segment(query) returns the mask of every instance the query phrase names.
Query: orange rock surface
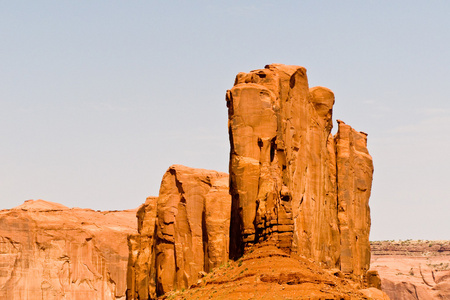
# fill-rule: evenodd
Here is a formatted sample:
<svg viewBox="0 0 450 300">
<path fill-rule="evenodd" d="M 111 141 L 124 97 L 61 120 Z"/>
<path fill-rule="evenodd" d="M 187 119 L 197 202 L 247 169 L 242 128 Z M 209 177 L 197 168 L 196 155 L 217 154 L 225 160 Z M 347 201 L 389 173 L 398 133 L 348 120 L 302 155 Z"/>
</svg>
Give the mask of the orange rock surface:
<svg viewBox="0 0 450 300">
<path fill-rule="evenodd" d="M 138 234 L 128 236 L 129 257 L 127 279 L 127 299 L 152 299 L 156 298 L 156 283 L 155 252 L 155 237 L 156 215 L 156 209 L 158 197 L 148 197 L 143 205 L 139 209 L 137 213 L 138 225 Z"/>
<path fill-rule="evenodd" d="M 368 202 L 371 190 L 373 168 L 372 159 L 367 150 L 367 134 L 355 130 L 340 120 L 337 135 L 331 135 L 334 93 L 325 87 L 309 88 L 305 67 L 274 64 L 259 70 L 238 74 L 234 86 L 226 95 L 229 116 L 230 154 L 230 185 L 228 194 L 228 175 L 219 172 L 173 166 L 164 174 L 158 199 L 149 199 L 138 212 L 139 235 L 129 237 L 130 252 L 127 295 L 129 299 L 151 299 L 175 290 L 181 290 L 198 284 L 197 279 L 226 261 L 230 257 L 236 260 L 253 249 L 258 249 L 259 255 L 251 264 L 255 271 L 272 265 L 274 274 L 255 275 L 241 271 L 242 276 L 234 274 L 249 291 L 247 276 L 264 284 L 257 287 L 273 289 L 272 283 L 298 285 L 286 294 L 300 298 L 329 299 L 387 299 L 386 295 L 374 287 L 381 287 L 377 272 L 368 273 L 370 260 L 370 212 Z M 348 292 L 341 293 L 336 284 L 327 287 L 327 279 L 317 269 L 310 273 L 312 265 L 335 270 L 352 285 Z M 200 297 L 224 297 L 234 293 L 225 286 L 237 281 L 229 277 L 210 281 L 220 286 L 222 293 L 206 289 Z M 296 264 L 299 268 L 297 274 L 284 270 L 283 266 L 292 268 Z M 257 297 L 242 290 L 235 297 Z M 286 293 L 279 291 L 272 294 L 276 298 Z M 259 247 L 260 242 L 266 244 L 270 248 Z M 272 255 L 284 258 L 278 262 Z M 256 298 L 269 296 L 263 293 Z M 306 260 L 310 265 L 301 265 Z M 185 294 L 176 296 L 189 298 Z"/>
<path fill-rule="evenodd" d="M 421 300 L 444 299 L 450 299 L 450 241 L 394 241 L 372 242 L 371 249 L 372 247 L 371 269 L 378 271 L 380 275 L 382 288 L 389 296 L 393 300 Z"/>
<path fill-rule="evenodd" d="M 69 299 L 74 300 L 99 299 L 125 299 L 127 263 L 128 255 L 126 244 L 126 236 L 136 231 L 135 216 L 136 210 L 118 211 L 95 211 L 88 209 L 74 208 L 70 209 L 60 204 L 41 200 L 30 200 L 15 208 L 0 211 L 0 299 L 16 300 L 33 299 Z"/>
<path fill-rule="evenodd" d="M 228 122 L 231 147 L 230 158 L 230 192 L 233 198 L 230 237 L 230 254 L 234 259 L 241 257 L 246 248 L 258 242 L 269 239 L 276 242 L 277 246 L 289 253 L 297 253 L 313 259 L 329 268 L 336 267 L 362 280 L 369 267 L 370 253 L 369 237 L 370 225 L 370 213 L 368 204 L 371 188 L 373 168 L 372 160 L 367 150 L 367 135 L 357 131 L 340 121 L 337 136 L 331 136 L 334 95 L 329 89 L 321 87 L 309 88 L 305 67 L 271 64 L 262 69 L 236 75 L 235 86 L 227 92 Z"/>
<path fill-rule="evenodd" d="M 370 216 L 369 199 L 371 191 L 373 168 L 372 159 L 367 149 L 367 134 L 362 132 L 358 132 L 342 122 L 338 120 L 339 128 L 335 137 L 336 145 L 337 186 L 338 194 L 338 219 L 340 235 L 341 252 L 340 259 L 340 268 L 345 273 L 351 273 L 361 276 L 369 269 L 370 263 L 370 246 L 369 237 L 371 221 Z"/>
<path fill-rule="evenodd" d="M 182 289 L 187 288 L 196 282 L 200 272 L 208 272 L 228 260 L 229 229 L 231 198 L 228 192 L 228 175 L 215 171 L 189 168 L 181 165 L 175 165 L 170 167 L 163 177 L 158 198 L 149 200 L 139 211 L 138 215 L 139 229 L 139 235 L 130 237 L 130 252 L 128 280 L 128 299 L 153 299 L 157 295 L 161 295 L 175 289 Z"/>
<path fill-rule="evenodd" d="M 296 255 L 289 255 L 272 244 L 264 242 L 250 247 L 244 256 L 236 261 L 229 261 L 205 276 L 189 289 L 185 291 L 174 291 L 165 295 L 162 299 L 216 299 L 220 300 L 229 299 L 263 299 L 268 300 L 291 299 L 304 299 L 315 300 L 330 299 L 343 300 L 357 299 L 390 300 L 382 291 L 373 288 L 360 290 L 360 285 L 344 278 L 341 272 L 337 270 L 325 270 L 305 257 Z"/>
<path fill-rule="evenodd" d="M 154 299 L 158 297 L 174 299 L 388 299 L 387 295 L 375 288 L 381 286 L 377 271 L 369 271 L 370 255 L 369 235 L 370 227 L 369 199 L 371 190 L 373 166 L 367 147 L 367 134 L 355 130 L 340 120 L 337 135 L 331 135 L 334 93 L 325 87 L 309 88 L 305 67 L 271 64 L 263 69 L 237 75 L 234 87 L 226 95 L 229 116 L 230 154 L 230 177 L 225 173 L 176 165 L 171 166 L 163 176 L 158 197 L 149 197 L 139 209 L 119 212 L 102 212 L 85 209 L 70 209 L 62 205 L 41 200 L 27 202 L 15 209 L 0 211 L 0 299 L 125 299 Z"/>
</svg>

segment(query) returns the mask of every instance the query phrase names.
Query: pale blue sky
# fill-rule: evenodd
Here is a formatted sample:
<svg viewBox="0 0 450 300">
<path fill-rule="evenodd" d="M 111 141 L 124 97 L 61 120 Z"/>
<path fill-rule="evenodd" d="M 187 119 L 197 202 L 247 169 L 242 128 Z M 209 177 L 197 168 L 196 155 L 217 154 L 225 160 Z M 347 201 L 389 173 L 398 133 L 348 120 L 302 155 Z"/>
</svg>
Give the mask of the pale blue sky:
<svg viewBox="0 0 450 300">
<path fill-rule="evenodd" d="M 450 80 L 450 1 L 357 1 L 0 1 L 0 208 L 11 208 L 28 199 L 44 199 L 66 205 L 104 210 L 136 208 L 150 195 L 157 195 L 162 175 L 172 163 L 227 172 L 229 151 L 225 91 L 232 87 L 237 72 L 261 68 L 270 63 L 301 65 L 307 68 L 310 86 L 321 85 L 332 89 L 336 96 L 334 118 L 343 120 L 357 129 L 369 133 L 369 150 L 374 159 L 375 169 L 372 199 L 372 239 L 450 239 L 450 157 L 450 106 L 447 92 Z"/>
</svg>

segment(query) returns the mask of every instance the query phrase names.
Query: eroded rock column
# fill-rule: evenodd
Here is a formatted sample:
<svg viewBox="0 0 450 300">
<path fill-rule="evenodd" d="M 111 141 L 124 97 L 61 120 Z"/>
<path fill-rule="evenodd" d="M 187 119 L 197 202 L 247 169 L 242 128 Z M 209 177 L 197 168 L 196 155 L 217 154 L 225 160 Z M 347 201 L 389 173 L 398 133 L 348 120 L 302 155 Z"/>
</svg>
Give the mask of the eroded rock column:
<svg viewBox="0 0 450 300">
<path fill-rule="evenodd" d="M 369 270 L 370 262 L 370 248 L 369 237 L 371 221 L 370 216 L 369 200 L 373 176 L 373 164 L 372 159 L 367 149 L 367 134 L 363 132 L 358 132 L 338 119 L 339 128 L 335 138 L 336 143 L 337 163 L 338 201 L 338 211 L 341 245 L 341 270 L 346 273 L 352 273 L 358 276 L 364 275 Z"/>
<path fill-rule="evenodd" d="M 143 205 L 139 209 L 136 215 L 138 224 L 138 234 L 128 236 L 129 256 L 127 278 L 127 299 L 156 299 L 156 283 L 155 252 L 156 210 L 158 197 L 148 197 Z"/>
<path fill-rule="evenodd" d="M 329 137 L 332 126 L 332 108 L 334 101 L 334 95 L 330 90 L 320 87 L 309 90 L 306 69 L 302 67 L 273 64 L 267 66 L 263 69 L 237 75 L 235 85 L 227 94 L 227 104 L 229 111 L 229 130 L 231 147 L 230 160 L 230 192 L 233 198 L 230 253 L 232 257 L 239 257 L 246 246 L 268 238 L 275 241 L 279 247 L 287 251 L 301 252 L 333 266 L 337 263 L 340 244 L 337 221 L 334 152 L 333 139 Z"/>
<path fill-rule="evenodd" d="M 271 240 L 287 252 L 296 252 L 311 258 L 327 267 L 341 268 L 346 273 L 363 275 L 368 268 L 370 253 L 368 242 L 370 227 L 370 214 L 368 207 L 373 168 L 372 160 L 367 150 L 365 135 L 341 124 L 336 138 L 331 135 L 334 93 L 325 87 L 309 88 L 306 71 L 303 67 L 272 64 L 263 69 L 237 75 L 234 87 L 226 95 L 229 116 L 230 156 L 230 192 L 232 196 L 232 212 L 230 234 L 230 257 L 236 258 L 241 256 L 246 247 L 263 240 Z"/>
</svg>

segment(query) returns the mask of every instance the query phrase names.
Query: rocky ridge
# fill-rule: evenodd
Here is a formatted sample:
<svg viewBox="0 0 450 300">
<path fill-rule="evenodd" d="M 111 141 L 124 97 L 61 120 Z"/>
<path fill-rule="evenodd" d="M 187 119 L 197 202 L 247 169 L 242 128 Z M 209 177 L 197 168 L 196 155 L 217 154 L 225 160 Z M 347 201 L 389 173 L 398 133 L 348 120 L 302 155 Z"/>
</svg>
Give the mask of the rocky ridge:
<svg viewBox="0 0 450 300">
<path fill-rule="evenodd" d="M 28 200 L 23 204 L 12 209 L 0 211 L 0 299 L 16 300 L 37 299 L 70 299 L 75 300 L 96 299 L 100 300 L 113 299 L 125 299 L 127 263 L 128 254 L 125 246 L 127 237 L 136 230 L 134 218 L 137 210 L 117 211 L 95 211 L 88 209 L 70 208 L 57 203 L 41 200 Z"/>
</svg>

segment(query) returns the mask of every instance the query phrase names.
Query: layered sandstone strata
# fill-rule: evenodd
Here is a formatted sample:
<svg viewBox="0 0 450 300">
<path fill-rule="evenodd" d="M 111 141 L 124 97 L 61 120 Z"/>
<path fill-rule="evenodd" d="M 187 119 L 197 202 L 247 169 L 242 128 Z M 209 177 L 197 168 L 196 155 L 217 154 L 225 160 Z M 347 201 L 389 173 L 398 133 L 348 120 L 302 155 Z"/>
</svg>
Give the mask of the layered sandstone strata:
<svg viewBox="0 0 450 300">
<path fill-rule="evenodd" d="M 137 210 L 119 211 L 95 211 L 88 209 L 74 208 L 70 209 L 60 204 L 40 200 L 34 201 L 30 200 L 13 209 L 0 211 L 0 299 L 16 300 L 33 299 L 66 299 L 77 300 L 95 299 L 99 300 L 114 299 L 125 299 L 128 251 L 126 245 L 126 236 L 136 231 L 134 216 Z"/>
<path fill-rule="evenodd" d="M 371 186 L 373 169 L 372 160 L 366 148 L 366 134 L 358 132 L 340 121 L 337 136 L 331 136 L 334 95 L 329 89 L 321 87 L 309 88 L 305 68 L 273 64 L 259 70 L 238 74 L 233 88 L 227 92 L 227 103 L 229 115 L 230 155 L 230 192 L 232 196 L 232 211 L 230 235 L 230 256 L 234 258 L 240 257 L 246 247 L 263 240 L 274 240 L 281 249 L 307 256 L 328 267 L 337 267 L 362 279 L 369 267 L 370 251 L 369 244 L 370 216 L 368 202 Z"/>
<path fill-rule="evenodd" d="M 228 259 L 229 230 L 231 199 L 228 190 L 228 175 L 220 172 L 200 169 L 194 169 L 179 165 L 175 165 L 170 167 L 163 177 L 158 198 L 149 200 L 139 211 L 138 215 L 139 231 L 139 235 L 129 237 L 130 252 L 128 282 L 128 299 L 154 299 L 156 295 L 160 295 L 175 289 L 184 289 L 197 282 L 199 274 L 203 271 L 209 272 L 213 268 L 219 266 Z"/>
<path fill-rule="evenodd" d="M 392 241 L 372 242 L 371 268 L 379 272 L 381 279 L 381 287 L 389 296 L 391 300 L 420 300 L 443 299 L 450 299 L 450 241 Z"/>
</svg>

